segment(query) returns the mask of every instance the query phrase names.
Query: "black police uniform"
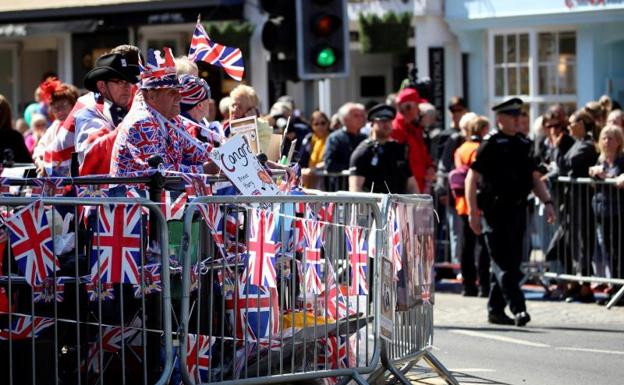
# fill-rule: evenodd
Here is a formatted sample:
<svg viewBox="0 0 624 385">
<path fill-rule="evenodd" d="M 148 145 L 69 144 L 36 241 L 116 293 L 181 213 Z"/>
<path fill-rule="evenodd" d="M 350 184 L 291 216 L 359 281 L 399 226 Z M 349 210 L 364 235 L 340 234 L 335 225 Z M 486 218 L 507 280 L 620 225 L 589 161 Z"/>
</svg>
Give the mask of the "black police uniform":
<svg viewBox="0 0 624 385">
<path fill-rule="evenodd" d="M 483 231 L 487 247 L 492 260 L 491 287 L 488 305 L 490 313 L 504 314 L 504 308 L 508 303 L 512 313 L 517 314 L 526 311 L 525 299 L 520 287 L 521 274 L 520 266 L 522 261 L 523 239 L 526 228 L 527 197 L 533 187 L 532 172 L 538 169 L 535 161 L 531 156 L 531 142 L 522 135 L 511 136 L 499 132 L 486 138 L 479 147 L 475 162 L 470 167 L 482 175 L 482 181 L 477 196 L 478 206 L 482 210 L 484 222 Z"/>
<path fill-rule="evenodd" d="M 351 156 L 350 161 L 350 165 L 353 175 L 361 176 L 365 178 L 363 188 L 364 191 L 372 191 L 376 193 L 387 193 L 402 194 L 406 192 L 407 180 L 412 174 L 407 159 L 405 145 L 399 143 L 394 141 L 388 141 L 383 144 L 369 138 L 359 144 Z"/>
</svg>

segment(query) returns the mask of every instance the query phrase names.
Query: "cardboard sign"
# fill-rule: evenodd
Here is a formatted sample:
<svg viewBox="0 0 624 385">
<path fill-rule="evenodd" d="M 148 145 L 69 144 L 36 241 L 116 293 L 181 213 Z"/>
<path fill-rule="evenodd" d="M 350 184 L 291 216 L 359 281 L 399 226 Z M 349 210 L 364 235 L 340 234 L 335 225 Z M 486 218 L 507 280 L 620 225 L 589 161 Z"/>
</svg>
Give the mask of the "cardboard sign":
<svg viewBox="0 0 624 385">
<path fill-rule="evenodd" d="M 257 127 L 257 116 L 252 116 L 233 120 L 230 121 L 230 130 L 233 136 L 242 136 L 246 138 L 249 145 L 253 154 L 259 154 L 259 143 Z"/>
<path fill-rule="evenodd" d="M 380 331 L 381 337 L 392 342 L 394 326 L 394 310 L 395 306 L 394 293 L 394 287 L 395 283 L 393 277 L 393 269 L 392 262 L 383 256 L 382 261 L 381 284 L 381 294 Z"/>
<path fill-rule="evenodd" d="M 267 172 L 257 159 L 245 137 L 237 135 L 233 137 L 227 142 L 219 147 L 212 150 L 210 157 L 243 195 L 279 195 L 279 189 Z"/>
</svg>

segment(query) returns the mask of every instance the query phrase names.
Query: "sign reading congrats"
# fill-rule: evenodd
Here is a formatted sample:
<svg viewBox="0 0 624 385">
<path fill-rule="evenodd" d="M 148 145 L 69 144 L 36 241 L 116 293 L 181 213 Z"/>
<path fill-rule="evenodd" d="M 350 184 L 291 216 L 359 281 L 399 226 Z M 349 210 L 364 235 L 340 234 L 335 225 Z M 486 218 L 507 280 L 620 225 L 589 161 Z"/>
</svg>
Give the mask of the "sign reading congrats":
<svg viewBox="0 0 624 385">
<path fill-rule="evenodd" d="M 219 147 L 212 150 L 210 157 L 238 189 L 244 195 L 279 195 L 279 190 L 268 173 L 257 159 L 250 146 L 243 136 L 235 136 Z"/>
</svg>

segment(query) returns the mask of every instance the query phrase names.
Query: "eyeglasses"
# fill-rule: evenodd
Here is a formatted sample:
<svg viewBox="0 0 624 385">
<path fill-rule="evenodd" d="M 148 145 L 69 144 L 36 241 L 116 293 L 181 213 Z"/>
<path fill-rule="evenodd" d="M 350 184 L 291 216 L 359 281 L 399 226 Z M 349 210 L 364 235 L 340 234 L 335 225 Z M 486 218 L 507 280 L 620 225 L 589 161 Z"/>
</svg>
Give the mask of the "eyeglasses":
<svg viewBox="0 0 624 385">
<path fill-rule="evenodd" d="M 119 79 L 110 79 L 106 82 L 117 84 L 115 85 L 122 87 L 127 87 L 131 86 L 131 83 L 125 80 Z"/>
</svg>

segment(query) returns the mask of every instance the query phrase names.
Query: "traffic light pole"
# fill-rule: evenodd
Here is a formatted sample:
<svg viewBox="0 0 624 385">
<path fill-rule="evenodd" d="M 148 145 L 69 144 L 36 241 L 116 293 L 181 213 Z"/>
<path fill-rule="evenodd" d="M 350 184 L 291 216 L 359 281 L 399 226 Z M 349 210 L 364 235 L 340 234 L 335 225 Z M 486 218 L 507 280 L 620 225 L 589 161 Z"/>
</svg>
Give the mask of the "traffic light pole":
<svg viewBox="0 0 624 385">
<path fill-rule="evenodd" d="M 328 79 L 318 80 L 318 89 L 319 101 L 318 105 L 319 109 L 329 115 L 334 111 L 332 111 L 331 92 L 331 79 L 327 78 Z"/>
<path fill-rule="evenodd" d="M 318 107 L 317 99 L 315 97 L 315 80 L 306 80 L 302 81 L 304 88 L 304 108 L 305 116 L 310 116 L 313 111 Z"/>
</svg>

